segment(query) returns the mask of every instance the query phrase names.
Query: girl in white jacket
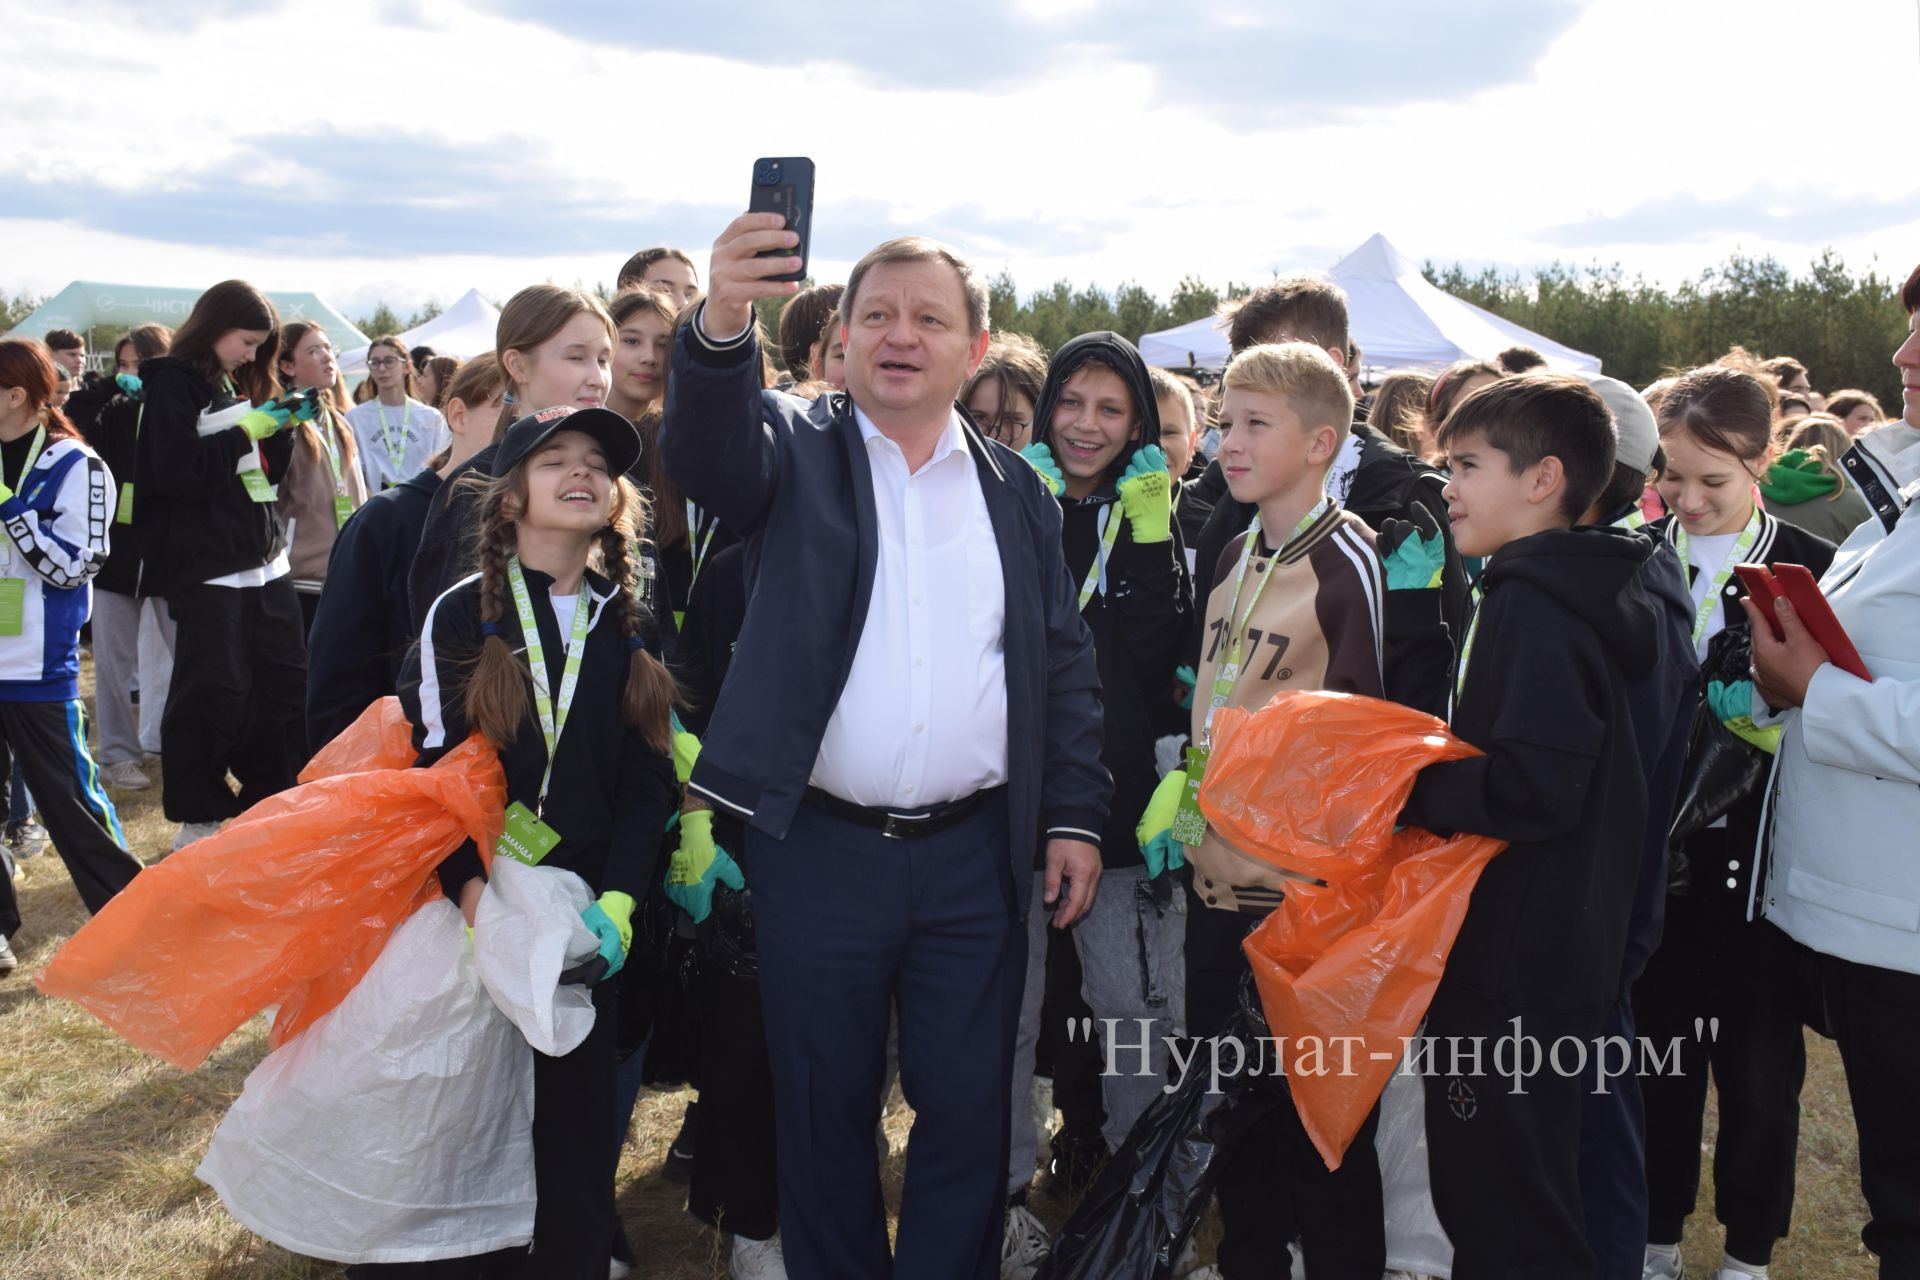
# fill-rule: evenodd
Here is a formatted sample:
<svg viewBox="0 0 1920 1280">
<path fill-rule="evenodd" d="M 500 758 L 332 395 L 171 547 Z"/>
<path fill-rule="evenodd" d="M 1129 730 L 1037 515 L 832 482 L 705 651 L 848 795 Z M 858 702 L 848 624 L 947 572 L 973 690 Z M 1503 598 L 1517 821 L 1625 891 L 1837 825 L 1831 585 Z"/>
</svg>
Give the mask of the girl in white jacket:
<svg viewBox="0 0 1920 1280">
<path fill-rule="evenodd" d="M 1858 1133 L 1862 1189 L 1872 1216 L 1862 1240 L 1880 1258 L 1882 1278 L 1920 1276 L 1920 1108 L 1913 1104 L 1913 1064 L 1920 1055 L 1920 267 L 1901 293 L 1913 329 L 1894 357 L 1904 383 L 1905 419 L 1863 436 L 1844 463 L 1876 513 L 1843 544 L 1820 585 L 1873 679 L 1865 682 L 1837 668 L 1788 608 L 1781 614 L 1785 642 L 1772 640 L 1752 600 L 1756 710 L 1777 709 L 1783 726 L 1759 854 L 1764 861 L 1753 904 L 1787 933 L 1816 952 L 1823 1017 L 1841 1052 Z"/>
</svg>

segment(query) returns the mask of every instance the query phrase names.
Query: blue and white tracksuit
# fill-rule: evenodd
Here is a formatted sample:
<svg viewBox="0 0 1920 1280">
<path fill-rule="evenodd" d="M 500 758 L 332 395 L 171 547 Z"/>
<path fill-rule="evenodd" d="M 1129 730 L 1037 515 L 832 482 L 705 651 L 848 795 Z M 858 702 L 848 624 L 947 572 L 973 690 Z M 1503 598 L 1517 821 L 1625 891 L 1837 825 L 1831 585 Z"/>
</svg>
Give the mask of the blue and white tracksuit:
<svg viewBox="0 0 1920 1280">
<path fill-rule="evenodd" d="M 53 844 L 63 858 L 89 911 L 97 911 L 139 871 L 141 863 L 127 850 L 117 817 L 86 744 L 86 714 L 79 693 L 79 633 L 92 604 L 90 580 L 105 560 L 116 492 L 113 478 L 97 455 L 78 439 L 58 438 L 47 441 L 23 477 L 6 476 L 14 491 L 0 506 L 0 592 L 20 594 L 18 634 L 0 634 L 0 748 L 18 757 Z M 20 924 L 11 883 L 0 883 L 0 934 L 14 933 Z"/>
</svg>

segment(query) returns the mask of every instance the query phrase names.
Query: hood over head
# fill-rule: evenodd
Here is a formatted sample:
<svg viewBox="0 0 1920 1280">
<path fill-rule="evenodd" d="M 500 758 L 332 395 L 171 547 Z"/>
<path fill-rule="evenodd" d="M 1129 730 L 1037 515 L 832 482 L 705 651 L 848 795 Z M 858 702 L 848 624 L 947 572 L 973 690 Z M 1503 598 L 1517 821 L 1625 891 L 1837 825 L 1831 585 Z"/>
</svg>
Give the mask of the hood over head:
<svg viewBox="0 0 1920 1280">
<path fill-rule="evenodd" d="M 1161 429 L 1158 407 L 1146 365 L 1133 343 L 1113 332 L 1099 331 L 1078 336 L 1063 345 L 1053 356 L 1034 417 L 1033 441 L 1051 446 L 1051 420 L 1065 382 L 1090 359 L 1096 358 L 1115 369 L 1129 388 L 1137 414 L 1134 448 L 1124 449 L 1107 470 L 1110 479 L 1117 479 L 1125 470 L 1136 450 L 1159 442 Z"/>
<path fill-rule="evenodd" d="M 1588 623 L 1618 655 L 1628 676 L 1644 676 L 1656 666 L 1660 651 L 1657 635 L 1661 611 L 1678 607 L 1690 621 L 1692 610 L 1690 598 L 1678 602 L 1665 573 L 1652 563 L 1659 546 L 1639 531 L 1603 526 L 1588 526 L 1575 529 L 1554 529 L 1520 538 L 1501 547 L 1489 561 L 1481 585 L 1489 591 L 1505 581 L 1525 580 Z"/>
</svg>

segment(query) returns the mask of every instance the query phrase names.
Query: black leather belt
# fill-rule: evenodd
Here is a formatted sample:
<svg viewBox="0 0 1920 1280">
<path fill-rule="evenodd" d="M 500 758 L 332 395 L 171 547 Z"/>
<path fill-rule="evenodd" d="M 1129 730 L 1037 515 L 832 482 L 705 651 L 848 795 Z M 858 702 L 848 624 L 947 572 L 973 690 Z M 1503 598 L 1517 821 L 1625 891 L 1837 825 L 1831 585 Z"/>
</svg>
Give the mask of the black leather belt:
<svg viewBox="0 0 1920 1280">
<path fill-rule="evenodd" d="M 983 789 L 961 799 L 920 809 L 906 810 L 856 805 L 809 785 L 804 795 L 807 802 L 833 816 L 858 825 L 878 830 L 888 838 L 909 839 L 929 836 L 952 827 L 968 818 L 986 802 L 999 799 L 1005 786 Z"/>
</svg>

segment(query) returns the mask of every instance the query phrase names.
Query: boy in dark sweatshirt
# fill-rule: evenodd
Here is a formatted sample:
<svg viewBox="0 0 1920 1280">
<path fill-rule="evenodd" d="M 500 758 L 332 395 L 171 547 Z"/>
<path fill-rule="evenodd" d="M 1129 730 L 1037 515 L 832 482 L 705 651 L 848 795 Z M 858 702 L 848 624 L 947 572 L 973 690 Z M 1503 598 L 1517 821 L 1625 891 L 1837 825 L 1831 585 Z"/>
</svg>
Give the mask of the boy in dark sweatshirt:
<svg viewBox="0 0 1920 1280">
<path fill-rule="evenodd" d="M 1025 452 L 1061 500 L 1063 553 L 1095 645 L 1103 710 L 1102 762 L 1114 779 L 1114 799 L 1102 842 L 1103 875 L 1093 909 L 1071 932 L 1083 971 L 1083 993 L 1097 1020 L 1118 1019 L 1117 1072 L 1104 1077 L 1105 1142 L 1114 1149 L 1166 1082 L 1166 1038 L 1180 1022 L 1183 983 L 1178 967 L 1184 929 L 1180 898 L 1162 868 L 1146 867 L 1135 829 L 1159 782 L 1153 745 L 1179 714 L 1170 695 L 1192 621 L 1192 598 L 1181 544 L 1173 523 L 1172 483 L 1160 445 L 1161 423 L 1148 371 L 1132 343 L 1114 333 L 1098 332 L 1075 337 L 1054 355 L 1035 415 L 1034 441 Z M 1016 1059 L 1015 1098 L 1024 1099 L 1030 1086 L 1045 944 L 1037 935 L 1030 950 L 1027 992 Z M 1033 1130 L 1025 1106 L 1015 1105 L 1014 1193 L 1017 1197 L 1033 1169 Z M 1044 913 L 1035 912 L 1033 933 L 1045 928 Z M 1145 1054 L 1132 1051 L 1144 1034 L 1149 1043 Z"/>
<path fill-rule="evenodd" d="M 1591 1278 L 1595 1261 L 1584 1234 L 1578 1161 L 1584 1062 L 1563 1046 L 1564 1072 L 1532 1056 L 1571 1036 L 1590 1054 L 1618 990 L 1648 816 L 1648 783 L 1635 730 L 1634 689 L 1660 662 L 1659 613 L 1646 585 L 1653 544 L 1633 531 L 1575 526 L 1612 477 L 1617 439 L 1606 405 L 1583 381 L 1558 374 L 1505 379 L 1464 402 L 1440 433 L 1453 473 L 1444 493 L 1459 553 L 1489 558 L 1462 651 L 1451 718 L 1453 732 L 1485 754 L 1423 769 L 1402 816 L 1409 825 L 1492 836 L 1509 843 L 1482 873 L 1428 1014 L 1428 1137 L 1435 1208 L 1456 1249 L 1456 1277 Z"/>
</svg>

